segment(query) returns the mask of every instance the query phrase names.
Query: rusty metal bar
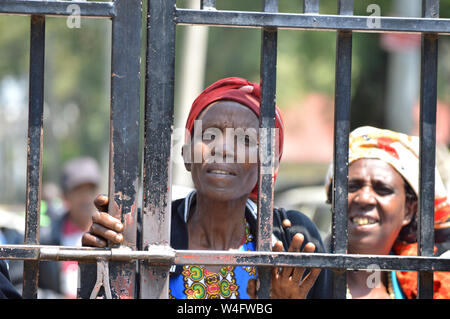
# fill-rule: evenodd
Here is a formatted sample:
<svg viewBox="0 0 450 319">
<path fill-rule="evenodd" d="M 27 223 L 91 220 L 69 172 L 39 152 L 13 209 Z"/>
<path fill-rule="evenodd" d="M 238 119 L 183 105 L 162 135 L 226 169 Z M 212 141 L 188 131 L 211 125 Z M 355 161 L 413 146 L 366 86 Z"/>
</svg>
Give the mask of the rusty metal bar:
<svg viewBox="0 0 450 319">
<path fill-rule="evenodd" d="M 167 246 L 152 246 L 146 251 L 136 251 L 126 247 L 104 249 L 87 247 L 50 246 L 46 245 L 1 245 L 0 250 L 0 259 L 39 261 L 65 261 L 74 260 L 93 263 L 99 260 L 128 262 L 138 260 L 146 261 L 151 264 L 166 264 L 187 265 L 191 264 L 214 265 L 269 266 L 291 266 L 325 268 L 332 269 L 371 269 L 371 265 L 376 264 L 383 270 L 424 271 L 450 271 L 450 259 L 439 257 L 411 256 L 381 255 L 339 254 L 315 253 L 296 253 L 261 251 L 215 251 L 193 250 L 175 250 Z"/>
<path fill-rule="evenodd" d="M 142 0 L 114 0 L 116 15 L 112 20 L 111 84 L 110 127 L 109 189 L 109 213 L 123 222 L 124 226 L 124 240 L 123 245 L 135 250 L 137 245 L 137 204 L 139 169 L 140 82 L 141 29 L 142 7 Z M 111 280 L 111 294 L 113 298 L 136 298 L 136 263 L 111 262 L 108 267 Z M 80 266 L 82 278 L 80 292 L 80 298 L 89 298 L 94 284 L 92 276 L 92 270 L 85 270 L 81 267 L 90 268 L 91 264 Z"/>
<path fill-rule="evenodd" d="M 174 109 L 175 55 L 175 37 L 176 27 L 173 19 L 176 0 L 153 0 L 148 2 L 147 25 L 147 49 L 146 72 L 145 115 L 144 158 L 143 181 L 144 188 L 142 217 L 143 221 L 142 234 L 142 250 L 148 250 L 150 246 L 155 245 L 170 246 L 171 198 L 171 139 Z M 169 276 L 169 265 L 153 266 L 143 262 L 141 266 L 140 298 L 168 298 Z"/>
<path fill-rule="evenodd" d="M 422 50 L 420 108 L 420 118 L 419 122 L 420 132 L 420 154 L 419 196 L 418 209 L 419 216 L 418 225 L 418 254 L 422 256 L 433 256 L 434 252 L 434 212 L 435 168 L 436 144 L 436 124 L 438 55 L 438 34 L 422 34 Z M 432 299 L 434 286 L 432 272 L 418 272 L 418 298 Z M 424 18 L 439 18 L 439 0 L 424 0 L 422 3 L 422 13 Z"/>
<path fill-rule="evenodd" d="M 112 21 L 111 84 L 110 151 L 109 176 L 109 212 L 121 220 L 124 225 L 124 240 L 123 245 L 135 250 L 137 241 L 136 234 L 137 228 L 137 201 L 139 177 L 139 162 L 140 82 L 142 0 L 115 0 L 116 15 Z M 111 279 L 112 298 L 136 298 L 136 265 L 132 263 L 118 263 L 109 263 L 109 271 Z"/>
<path fill-rule="evenodd" d="M 42 157 L 43 135 L 44 73 L 45 51 L 45 16 L 32 15 L 31 20 L 30 45 L 29 99 L 27 165 L 27 187 L 25 229 L 24 240 L 24 244 L 39 244 L 41 187 L 42 181 Z M 29 261 L 24 262 L 23 285 L 23 297 L 33 299 L 37 298 L 38 281 L 39 273 L 39 262 Z"/>
</svg>

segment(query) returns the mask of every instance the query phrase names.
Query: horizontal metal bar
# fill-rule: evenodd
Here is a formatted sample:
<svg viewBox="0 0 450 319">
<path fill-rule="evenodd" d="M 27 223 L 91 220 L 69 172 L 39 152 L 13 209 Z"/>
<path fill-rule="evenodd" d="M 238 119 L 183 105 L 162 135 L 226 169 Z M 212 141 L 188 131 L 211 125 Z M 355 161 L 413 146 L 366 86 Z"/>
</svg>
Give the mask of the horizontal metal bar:
<svg viewBox="0 0 450 319">
<path fill-rule="evenodd" d="M 133 251 L 127 248 L 118 248 L 106 249 L 86 247 L 72 247 L 37 245 L 0 245 L 0 259 L 59 261 L 75 260 L 88 262 L 95 261 L 100 258 L 107 260 L 124 261 L 143 260 L 155 263 L 168 263 L 180 265 L 196 264 L 209 265 L 271 266 L 288 266 L 339 269 L 373 269 L 375 264 L 381 270 L 426 271 L 450 271 L 450 258 L 414 256 L 372 255 L 342 254 L 310 253 L 269 252 L 255 251 L 214 251 L 192 250 L 174 250 L 167 246 L 151 246 L 148 251 Z"/>
<path fill-rule="evenodd" d="M 330 30 L 334 30 L 360 32 L 374 32 L 378 33 L 391 32 L 414 33 L 423 32 L 445 34 L 450 34 L 450 19 L 411 18 L 399 17 L 379 17 L 380 23 L 380 28 L 367 22 L 374 18 L 371 16 L 323 15 L 285 13 L 250 12 L 244 11 L 206 11 L 190 9 L 176 9 L 175 16 L 175 23 L 188 25 L 192 24 L 243 27 L 255 28 L 268 27 L 274 27 L 282 29 Z"/>
<path fill-rule="evenodd" d="M 93 262 L 100 258 L 112 261 L 121 261 L 144 260 L 157 263 L 159 262 L 172 263 L 175 256 L 175 251 L 167 246 L 150 246 L 148 251 L 136 251 L 126 247 L 113 248 L 107 249 L 87 247 L 55 246 L 47 245 L 0 245 L 0 259 L 19 260 L 63 261 L 78 260 L 76 261 Z"/>
<path fill-rule="evenodd" d="M 104 17 L 106 18 L 115 16 L 115 8 L 113 2 L 97 2 L 75 1 L 47 1 L 25 0 L 9 0 L 0 2 L 0 14 L 36 15 L 59 16 L 69 16 L 76 14 L 85 17 Z"/>
<path fill-rule="evenodd" d="M 387 270 L 422 271 L 422 270 L 435 271 L 446 271 L 450 270 L 450 259 L 437 257 L 407 256 L 402 257 L 389 255 L 384 256 L 380 255 L 335 254 L 318 253 L 252 252 L 209 251 L 177 250 L 174 264 L 228 265 L 257 266 L 289 266 L 338 269 L 372 269 L 375 265 L 380 269 Z"/>
</svg>

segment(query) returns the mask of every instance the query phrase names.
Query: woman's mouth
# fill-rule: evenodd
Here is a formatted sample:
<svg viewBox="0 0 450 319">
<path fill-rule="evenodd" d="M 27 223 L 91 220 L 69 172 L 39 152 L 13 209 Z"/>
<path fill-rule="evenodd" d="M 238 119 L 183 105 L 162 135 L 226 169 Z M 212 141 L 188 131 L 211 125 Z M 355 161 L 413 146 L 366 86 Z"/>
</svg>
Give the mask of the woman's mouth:
<svg viewBox="0 0 450 319">
<path fill-rule="evenodd" d="M 358 227 L 376 225 L 374 224 L 378 224 L 378 219 L 374 218 L 370 216 L 353 216 L 355 217 L 351 217 L 350 220 L 351 224 Z"/>
<path fill-rule="evenodd" d="M 349 219 L 349 226 L 353 228 L 360 229 L 360 230 L 372 228 L 380 223 L 380 221 L 377 216 L 373 216 L 362 214 L 364 215 L 359 215 L 351 216 Z"/>
<path fill-rule="evenodd" d="M 229 171 L 227 171 L 219 169 L 209 169 L 211 170 L 207 170 L 207 172 L 208 174 L 223 175 L 235 176 L 235 174 Z"/>
</svg>

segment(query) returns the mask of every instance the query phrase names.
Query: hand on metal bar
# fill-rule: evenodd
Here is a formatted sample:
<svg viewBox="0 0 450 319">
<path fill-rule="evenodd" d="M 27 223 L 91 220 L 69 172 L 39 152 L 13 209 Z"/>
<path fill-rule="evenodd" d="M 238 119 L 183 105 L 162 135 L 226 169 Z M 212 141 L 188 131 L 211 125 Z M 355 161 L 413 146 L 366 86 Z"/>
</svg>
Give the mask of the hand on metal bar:
<svg viewBox="0 0 450 319">
<path fill-rule="evenodd" d="M 304 267 L 273 267 L 271 282 L 271 298 L 276 299 L 305 299 L 308 293 L 314 284 L 321 271 L 321 268 L 311 268 L 309 272 L 305 277 L 304 275 L 306 268 Z M 300 252 L 304 240 L 304 236 L 298 232 L 293 238 L 289 248 L 288 252 Z M 247 294 L 252 298 L 256 298 L 256 293 L 258 282 L 252 278 L 248 284 Z M 310 242 L 305 245 L 302 252 L 310 253 L 315 251 L 315 245 Z M 271 251 L 278 252 L 283 252 L 283 245 L 281 241 L 277 241 Z"/>
</svg>

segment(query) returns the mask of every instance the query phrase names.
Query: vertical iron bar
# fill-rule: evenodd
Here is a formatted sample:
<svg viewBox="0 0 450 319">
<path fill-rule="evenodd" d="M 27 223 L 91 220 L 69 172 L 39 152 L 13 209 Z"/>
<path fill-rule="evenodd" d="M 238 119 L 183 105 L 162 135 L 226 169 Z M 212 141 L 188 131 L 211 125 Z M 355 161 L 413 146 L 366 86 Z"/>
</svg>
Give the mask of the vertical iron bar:
<svg viewBox="0 0 450 319">
<path fill-rule="evenodd" d="M 436 117 L 437 95 L 438 34 L 422 34 L 421 87 L 420 110 L 420 154 L 419 197 L 418 214 L 419 212 L 418 245 L 418 254 L 422 256 L 433 256 L 434 252 L 434 207 L 435 173 L 436 139 Z M 433 299 L 433 272 L 418 272 L 418 298 L 425 299 Z M 424 0 L 422 3 L 422 11 L 423 17 L 430 18 L 438 18 L 439 14 L 439 1 L 435 0 Z"/>
<path fill-rule="evenodd" d="M 306 13 L 311 13 L 318 14 L 319 12 L 319 0 L 304 0 L 303 7 L 303 12 Z"/>
<path fill-rule="evenodd" d="M 176 27 L 174 20 L 175 0 L 153 0 L 148 2 L 147 29 L 147 49 L 145 119 L 144 155 L 143 198 L 143 215 L 142 246 L 145 251 L 151 245 L 170 245 L 171 199 L 171 140 L 174 110 L 175 41 Z M 154 266 L 142 261 L 141 268 L 141 298 L 168 298 L 169 274 L 169 265 Z"/>
<path fill-rule="evenodd" d="M 263 28 L 262 33 L 261 62 L 260 70 L 261 84 L 261 110 L 260 119 L 259 168 L 258 189 L 257 250 L 262 251 L 271 251 L 272 247 L 272 243 L 274 180 L 274 171 L 277 159 L 275 149 L 275 117 L 276 83 L 277 43 L 277 29 L 267 28 Z M 258 277 L 260 284 L 258 292 L 258 298 L 265 299 L 270 298 L 271 282 L 271 267 L 258 267 Z M 265 0 L 264 5 L 264 12 L 278 12 L 278 1 Z"/>
<path fill-rule="evenodd" d="M 122 245 L 135 250 L 137 242 L 136 233 L 138 183 L 139 175 L 139 132 L 140 110 L 140 71 L 142 0 L 114 0 L 116 15 L 112 21 L 111 81 L 110 130 L 109 179 L 109 214 L 121 220 L 124 225 L 124 241 Z M 109 262 L 110 285 L 112 298 L 117 299 L 136 298 L 136 262 Z M 92 275 L 92 265 L 86 264 L 80 266 L 81 279 L 79 297 L 88 299 L 93 288 Z"/>
<path fill-rule="evenodd" d="M 135 250 L 137 242 L 136 226 L 137 216 L 137 201 L 139 177 L 139 148 L 140 94 L 141 39 L 142 15 L 142 0 L 115 0 L 116 15 L 112 22 L 111 82 L 110 150 L 109 177 L 109 212 L 121 220 L 124 225 L 124 241 L 122 245 Z M 123 262 L 109 262 L 109 271 L 111 282 L 111 291 L 113 298 L 136 298 L 136 262 L 129 263 Z M 116 212 L 113 207 L 119 208 Z"/>
<path fill-rule="evenodd" d="M 31 15 L 30 47 L 29 95 L 28 139 L 27 162 L 27 184 L 26 213 L 24 243 L 38 245 L 40 232 L 40 209 L 42 174 L 43 118 L 44 90 L 45 37 L 45 16 Z M 24 261 L 23 284 L 23 298 L 36 299 L 37 297 L 39 270 L 39 261 Z"/>
<path fill-rule="evenodd" d="M 332 238 L 332 249 L 333 253 L 344 254 L 347 252 L 347 221 L 348 199 L 348 155 L 350 123 L 351 83 L 352 49 L 352 32 L 346 32 L 338 31 L 337 35 L 336 52 L 335 104 L 334 117 L 334 167 L 333 190 Z M 346 299 L 346 271 L 335 271 L 333 274 L 333 288 L 334 298 Z M 338 12 L 342 15 L 353 15 L 353 0 L 339 0 Z"/>
</svg>

